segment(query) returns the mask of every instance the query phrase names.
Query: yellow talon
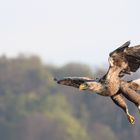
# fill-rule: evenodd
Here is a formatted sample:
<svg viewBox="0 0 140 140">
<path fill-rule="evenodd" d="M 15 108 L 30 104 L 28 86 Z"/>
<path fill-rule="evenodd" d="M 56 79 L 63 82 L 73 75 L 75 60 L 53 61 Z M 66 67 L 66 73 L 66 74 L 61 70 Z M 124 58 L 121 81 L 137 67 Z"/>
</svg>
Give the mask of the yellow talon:
<svg viewBox="0 0 140 140">
<path fill-rule="evenodd" d="M 135 118 L 133 116 L 129 115 L 126 117 L 128 117 L 128 121 L 132 124 L 135 124 Z"/>
</svg>

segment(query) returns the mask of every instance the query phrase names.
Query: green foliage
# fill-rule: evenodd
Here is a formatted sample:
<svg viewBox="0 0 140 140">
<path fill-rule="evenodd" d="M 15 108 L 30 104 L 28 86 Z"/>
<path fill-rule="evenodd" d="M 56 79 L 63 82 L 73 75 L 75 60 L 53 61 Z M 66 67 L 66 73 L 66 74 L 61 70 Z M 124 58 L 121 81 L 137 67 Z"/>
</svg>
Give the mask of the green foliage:
<svg viewBox="0 0 140 140">
<path fill-rule="evenodd" d="M 94 131 L 90 132 L 92 137 L 92 134 L 96 140 L 104 138 L 106 140 L 117 140 L 117 138 L 115 134 L 109 126 L 102 123 L 103 124 L 97 123 L 96 123 L 92 126 L 92 130 Z"/>
<path fill-rule="evenodd" d="M 49 95 L 46 101 L 46 114 L 50 116 L 51 118 L 56 119 L 57 119 L 60 125 L 63 126 L 64 130 L 64 134 L 65 132 L 67 136 L 68 137 L 64 139 L 66 140 L 75 140 L 79 139 L 84 140 L 86 139 L 87 140 L 89 139 L 85 128 L 79 123 L 77 119 L 73 117 L 71 113 L 71 108 L 69 107 L 71 107 L 66 100 L 66 99 L 63 95 L 58 93 L 58 94 L 54 96 L 55 95 Z"/>
</svg>

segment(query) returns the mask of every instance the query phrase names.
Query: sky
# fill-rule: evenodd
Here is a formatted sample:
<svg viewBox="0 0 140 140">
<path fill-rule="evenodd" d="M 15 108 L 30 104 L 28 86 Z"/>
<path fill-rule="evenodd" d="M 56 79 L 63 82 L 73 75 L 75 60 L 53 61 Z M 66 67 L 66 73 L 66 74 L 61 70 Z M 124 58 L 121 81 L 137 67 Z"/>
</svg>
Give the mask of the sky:
<svg viewBox="0 0 140 140">
<path fill-rule="evenodd" d="M 51 63 L 61 65 L 71 62 L 77 62 L 100 66 L 107 63 L 109 53 L 127 41 L 131 40 L 132 47 L 134 45 L 140 44 L 140 0 L 4 0 L 0 2 L 0 55 L 6 54 L 9 57 L 14 57 L 21 53 L 28 55 L 39 55 L 45 63 Z"/>
</svg>

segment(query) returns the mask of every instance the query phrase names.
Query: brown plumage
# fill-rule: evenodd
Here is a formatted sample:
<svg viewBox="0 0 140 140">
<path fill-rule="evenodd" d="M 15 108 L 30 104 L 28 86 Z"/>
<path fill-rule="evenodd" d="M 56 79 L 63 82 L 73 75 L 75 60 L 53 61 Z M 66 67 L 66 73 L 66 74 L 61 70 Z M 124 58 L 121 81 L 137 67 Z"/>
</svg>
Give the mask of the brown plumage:
<svg viewBox="0 0 140 140">
<path fill-rule="evenodd" d="M 123 76 L 125 74 L 131 74 L 131 72 L 136 72 L 137 70 L 140 66 L 140 45 L 135 46 L 131 47 L 129 47 L 130 43 L 130 41 L 127 42 L 120 47 L 118 48 L 114 51 L 109 54 L 110 58 L 109 56 L 109 62 L 111 67 L 115 67 L 114 66 L 120 69 L 121 70 L 120 75 L 121 76 Z"/>
<path fill-rule="evenodd" d="M 89 90 L 95 92 L 100 95 L 105 96 L 110 96 L 114 103 L 124 110 L 127 116 L 130 123 L 133 124 L 135 120 L 134 117 L 129 114 L 127 105 L 124 99 L 124 97 L 125 97 L 136 105 L 140 111 L 140 95 L 136 92 L 140 86 L 140 81 L 136 82 L 133 81 L 129 82 L 125 81 L 121 79 L 125 74 L 131 74 L 131 73 L 136 71 L 140 66 L 140 45 L 139 45 L 132 47 L 128 47 L 131 43 L 128 41 L 120 47 L 118 48 L 114 51 L 110 53 L 109 58 L 109 63 L 110 65 L 107 73 L 101 78 L 98 81 L 96 80 L 85 77 L 68 77 L 60 79 L 59 80 L 55 79 L 56 80 L 58 84 L 62 84 L 64 85 L 71 86 L 84 90 Z"/>
</svg>

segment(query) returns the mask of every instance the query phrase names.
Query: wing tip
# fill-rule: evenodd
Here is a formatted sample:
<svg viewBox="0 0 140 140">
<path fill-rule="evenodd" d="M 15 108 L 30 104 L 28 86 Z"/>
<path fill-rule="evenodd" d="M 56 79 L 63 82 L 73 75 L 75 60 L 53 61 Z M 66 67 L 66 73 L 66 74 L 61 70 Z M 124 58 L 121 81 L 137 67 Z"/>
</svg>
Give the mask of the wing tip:
<svg viewBox="0 0 140 140">
<path fill-rule="evenodd" d="M 58 81 L 58 80 L 55 76 L 53 79 L 54 81 Z"/>
<path fill-rule="evenodd" d="M 59 83 L 59 82 L 58 78 L 54 77 L 53 80 L 58 83 Z"/>
<path fill-rule="evenodd" d="M 131 40 L 129 40 L 126 42 L 126 43 L 128 47 L 131 43 Z"/>
<path fill-rule="evenodd" d="M 53 80 L 58 84 L 60 84 L 60 80 L 55 77 Z"/>
<path fill-rule="evenodd" d="M 131 40 L 129 40 L 125 42 L 121 47 L 123 48 L 124 46 L 124 48 L 129 46 L 131 44 Z"/>
</svg>

